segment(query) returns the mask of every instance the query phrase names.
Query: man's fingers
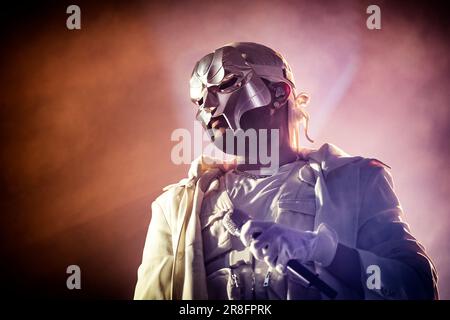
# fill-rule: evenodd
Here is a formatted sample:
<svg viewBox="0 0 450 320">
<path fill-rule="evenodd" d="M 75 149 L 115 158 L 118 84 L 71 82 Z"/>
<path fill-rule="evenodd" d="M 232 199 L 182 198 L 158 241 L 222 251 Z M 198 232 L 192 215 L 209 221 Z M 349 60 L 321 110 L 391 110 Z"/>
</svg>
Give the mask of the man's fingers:
<svg viewBox="0 0 450 320">
<path fill-rule="evenodd" d="M 252 240 L 252 245 L 255 250 L 263 250 L 263 249 L 267 250 L 270 245 L 271 242 L 267 241 L 264 239 L 257 239 L 253 241 Z"/>
<path fill-rule="evenodd" d="M 263 232 L 265 230 L 275 223 L 271 222 L 265 221 L 252 220 L 249 220 L 243 226 L 242 225 L 240 238 L 243 243 L 245 246 L 249 246 L 252 240 L 259 238 L 259 237 Z"/>
<path fill-rule="evenodd" d="M 288 255 L 285 249 L 283 248 L 282 248 L 279 253 L 278 260 L 277 258 L 276 265 L 276 269 L 279 273 L 284 274 L 286 273 L 287 264 L 289 261 L 290 260 Z"/>
<path fill-rule="evenodd" d="M 275 268 L 277 264 L 278 255 L 277 252 L 273 251 L 271 251 L 270 254 L 266 255 L 264 258 L 265 263 L 271 268 Z"/>
<path fill-rule="evenodd" d="M 250 250 L 257 260 L 264 260 L 269 266 L 274 267 L 276 266 L 276 262 L 279 251 L 279 244 L 275 238 L 272 242 L 262 241 L 258 239 L 251 242 L 250 246 Z"/>
<path fill-rule="evenodd" d="M 284 275 L 285 274 L 286 274 L 287 267 L 285 267 L 287 266 L 279 263 L 278 263 L 275 268 L 275 270 L 279 273 Z"/>
<path fill-rule="evenodd" d="M 267 244 L 261 244 L 261 241 L 257 240 L 255 240 L 250 243 L 250 250 L 256 259 L 261 260 L 266 256 L 270 246 Z M 258 248 L 256 248 L 256 245 L 258 245 Z M 263 250 L 264 248 L 264 252 Z"/>
<path fill-rule="evenodd" d="M 254 243 L 255 249 L 259 250 L 262 249 L 268 245 L 272 244 L 276 241 L 278 240 L 279 236 L 278 232 L 276 231 L 277 227 L 276 224 L 273 224 L 270 226 L 265 230 L 264 230 Z"/>
</svg>

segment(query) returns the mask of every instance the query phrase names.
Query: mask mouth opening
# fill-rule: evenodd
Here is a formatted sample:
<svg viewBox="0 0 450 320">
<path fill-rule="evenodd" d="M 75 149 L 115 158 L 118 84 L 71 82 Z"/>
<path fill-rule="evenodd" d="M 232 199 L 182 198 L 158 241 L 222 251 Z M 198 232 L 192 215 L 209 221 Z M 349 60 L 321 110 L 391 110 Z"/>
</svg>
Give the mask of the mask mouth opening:
<svg viewBox="0 0 450 320">
<path fill-rule="evenodd" d="M 219 129 L 223 128 L 226 129 L 230 129 L 227 119 L 223 116 L 225 115 L 217 115 L 219 116 L 212 117 L 207 125 L 207 129 Z"/>
<path fill-rule="evenodd" d="M 223 114 L 219 115 L 211 118 L 209 122 L 206 126 L 206 128 L 210 135 L 212 140 L 214 141 L 221 136 L 225 134 L 226 130 L 227 130 L 231 129 L 228 122 L 226 118 Z"/>
</svg>

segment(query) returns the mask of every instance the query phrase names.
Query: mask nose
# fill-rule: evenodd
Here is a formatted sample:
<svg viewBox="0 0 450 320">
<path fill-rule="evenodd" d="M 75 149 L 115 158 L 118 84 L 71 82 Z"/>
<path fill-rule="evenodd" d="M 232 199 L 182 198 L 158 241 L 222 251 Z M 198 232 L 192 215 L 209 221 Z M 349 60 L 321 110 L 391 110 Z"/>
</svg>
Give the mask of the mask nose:
<svg viewBox="0 0 450 320">
<path fill-rule="evenodd" d="M 208 126 L 210 122 L 213 117 L 216 110 L 217 110 L 217 106 L 212 106 L 211 108 L 211 104 L 208 104 L 207 99 L 198 109 L 196 117 L 198 121 L 200 121 L 205 129 L 208 129 Z"/>
<path fill-rule="evenodd" d="M 206 96 L 205 101 L 203 105 L 203 109 L 207 112 L 211 113 L 211 116 L 213 116 L 219 105 L 219 100 L 216 94 L 212 92 L 208 92 Z"/>
</svg>

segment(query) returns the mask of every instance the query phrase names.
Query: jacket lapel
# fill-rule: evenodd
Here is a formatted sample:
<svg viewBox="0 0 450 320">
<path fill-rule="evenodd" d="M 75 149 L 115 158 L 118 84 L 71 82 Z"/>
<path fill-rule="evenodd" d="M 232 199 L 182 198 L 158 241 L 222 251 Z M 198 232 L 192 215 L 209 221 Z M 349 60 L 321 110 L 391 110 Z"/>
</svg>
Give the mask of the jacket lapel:
<svg viewBox="0 0 450 320">
<path fill-rule="evenodd" d="M 316 229 L 320 223 L 325 223 L 334 229 L 340 236 L 340 240 L 345 244 L 353 245 L 355 238 L 354 232 L 349 231 L 354 229 L 356 221 L 352 218 L 357 216 L 353 212 L 357 207 L 357 198 L 349 195 L 358 185 L 359 170 L 347 170 L 344 180 L 342 180 L 342 186 L 331 185 L 327 180 L 327 176 L 336 169 L 348 164 L 362 159 L 362 157 L 354 157 L 349 155 L 332 144 L 324 144 L 319 150 L 315 151 L 306 152 L 306 157 L 315 176 L 316 211 L 315 226 Z"/>
</svg>

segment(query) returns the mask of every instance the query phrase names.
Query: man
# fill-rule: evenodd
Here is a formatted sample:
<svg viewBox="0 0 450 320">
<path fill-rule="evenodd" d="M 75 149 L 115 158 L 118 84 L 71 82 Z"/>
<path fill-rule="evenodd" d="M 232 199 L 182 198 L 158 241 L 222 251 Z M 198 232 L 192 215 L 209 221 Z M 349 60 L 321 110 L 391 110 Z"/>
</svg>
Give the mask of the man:
<svg viewBox="0 0 450 320">
<path fill-rule="evenodd" d="M 424 249 L 410 233 L 407 225 L 402 219 L 402 210 L 393 189 L 392 179 L 385 165 L 377 160 L 350 156 L 331 144 L 325 144 L 318 150 L 309 150 L 299 146 L 299 124 L 303 121 L 307 138 L 307 114 L 304 110 L 309 97 L 302 93 L 297 95 L 293 75 L 286 60 L 272 49 L 256 43 L 231 43 L 203 57 L 194 68 L 190 83 L 191 98 L 198 109 L 197 118 L 210 135 L 212 141 L 225 152 L 238 156 L 237 166 L 232 168 L 212 163 L 203 157 L 193 162 L 188 178 L 168 187 L 152 204 L 152 215 L 135 292 L 135 299 L 325 299 L 325 294 L 314 287 L 307 286 L 286 267 L 289 261 L 296 260 L 319 275 L 321 279 L 337 291 L 337 299 L 438 299 L 435 269 Z M 223 220 L 229 213 L 238 212 L 249 218 L 244 221 L 238 238 L 229 232 Z M 257 132 L 256 140 L 240 148 L 242 134 L 250 130 Z M 268 165 L 262 149 L 277 163 L 276 169 Z M 275 135 L 260 135 L 265 130 L 273 131 Z"/>
</svg>

